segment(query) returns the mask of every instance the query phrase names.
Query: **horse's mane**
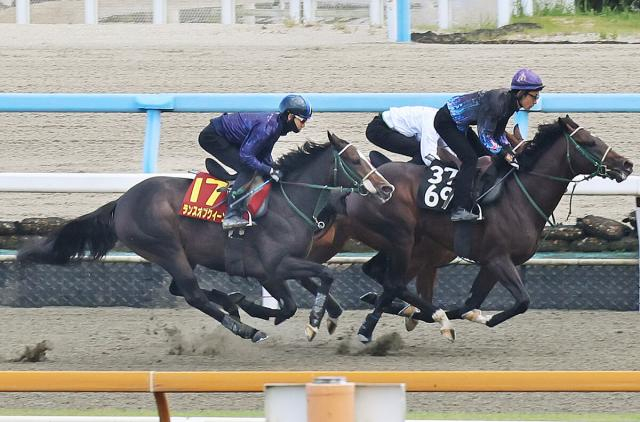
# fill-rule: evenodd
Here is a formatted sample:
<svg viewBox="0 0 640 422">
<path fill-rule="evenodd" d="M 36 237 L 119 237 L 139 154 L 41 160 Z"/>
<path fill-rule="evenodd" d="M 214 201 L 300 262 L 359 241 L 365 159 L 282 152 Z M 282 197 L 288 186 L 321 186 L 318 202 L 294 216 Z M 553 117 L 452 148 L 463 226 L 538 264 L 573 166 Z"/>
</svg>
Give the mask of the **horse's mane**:
<svg viewBox="0 0 640 422">
<path fill-rule="evenodd" d="M 275 164 L 275 167 L 281 170 L 286 174 L 292 171 L 296 170 L 305 166 L 312 162 L 317 156 L 332 146 L 329 142 L 322 144 L 316 143 L 311 141 L 307 141 L 303 145 L 279 158 Z"/>
<path fill-rule="evenodd" d="M 564 130 L 564 126 L 558 118 L 555 122 L 546 124 L 541 124 L 538 126 L 538 130 L 532 141 L 528 145 L 526 149 L 518 159 L 525 169 L 530 169 L 540 157 L 544 151 L 548 149 L 552 143 L 562 135 Z"/>
</svg>

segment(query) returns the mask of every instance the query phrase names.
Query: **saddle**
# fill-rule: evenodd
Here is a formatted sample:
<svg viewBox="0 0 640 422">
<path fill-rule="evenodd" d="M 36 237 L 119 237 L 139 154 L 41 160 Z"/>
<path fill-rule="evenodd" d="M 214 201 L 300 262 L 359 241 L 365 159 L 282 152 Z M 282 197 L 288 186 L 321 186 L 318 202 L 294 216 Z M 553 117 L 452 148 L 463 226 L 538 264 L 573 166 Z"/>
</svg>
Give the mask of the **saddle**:
<svg viewBox="0 0 640 422">
<path fill-rule="evenodd" d="M 186 192 L 179 210 L 178 214 L 186 217 L 221 223 L 228 206 L 226 198 L 232 181 L 223 174 L 225 173 L 235 179 L 235 175 L 230 175 L 225 169 L 218 165 L 224 173 L 218 173 L 218 177 L 214 177 L 210 173 L 198 172 Z M 257 219 L 266 213 L 269 194 L 272 186 L 268 182 L 247 198 L 247 211 L 243 217 L 251 221 Z M 249 192 L 265 181 L 258 175 L 251 181 Z"/>
<path fill-rule="evenodd" d="M 417 203 L 420 208 L 431 209 L 437 211 L 447 211 L 452 197 L 452 183 L 459 169 L 456 163 L 443 160 L 434 160 L 429 167 L 425 166 L 425 175 L 420 184 L 417 195 Z M 503 189 L 503 183 L 497 183 L 508 170 L 495 165 L 491 156 L 481 156 L 478 160 L 474 182 L 474 197 L 481 199 L 477 202 L 482 205 L 488 205 L 494 202 L 501 196 Z M 369 157 L 373 166 L 377 167 L 392 161 L 380 151 L 370 151 Z"/>
</svg>

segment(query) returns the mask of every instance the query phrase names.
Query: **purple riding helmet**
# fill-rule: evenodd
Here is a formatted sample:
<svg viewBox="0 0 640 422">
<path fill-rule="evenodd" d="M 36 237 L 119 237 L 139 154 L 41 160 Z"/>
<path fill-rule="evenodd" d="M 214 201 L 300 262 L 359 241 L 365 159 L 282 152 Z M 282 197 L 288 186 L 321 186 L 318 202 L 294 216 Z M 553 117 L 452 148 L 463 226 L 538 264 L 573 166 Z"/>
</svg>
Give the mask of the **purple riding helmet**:
<svg viewBox="0 0 640 422">
<path fill-rule="evenodd" d="M 513 77 L 511 83 L 511 90 L 516 90 L 537 91 L 542 90 L 544 87 L 542 80 L 536 73 L 531 70 L 527 68 L 522 68 L 517 71 Z"/>
</svg>

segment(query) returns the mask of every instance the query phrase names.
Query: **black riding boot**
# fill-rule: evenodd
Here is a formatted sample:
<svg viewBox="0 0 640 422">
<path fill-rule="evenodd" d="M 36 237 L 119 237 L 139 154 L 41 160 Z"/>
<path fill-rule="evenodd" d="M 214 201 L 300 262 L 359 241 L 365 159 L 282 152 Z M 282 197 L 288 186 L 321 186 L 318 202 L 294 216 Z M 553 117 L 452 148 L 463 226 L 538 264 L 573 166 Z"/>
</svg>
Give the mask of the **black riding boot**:
<svg viewBox="0 0 640 422">
<path fill-rule="evenodd" d="M 242 192 L 237 193 L 232 189 L 228 194 L 227 200 L 229 205 L 222 222 L 222 226 L 223 230 L 229 230 L 248 226 L 249 222 L 242 217 L 246 209 L 245 205 L 246 201 L 241 199 L 238 203 L 236 198 L 241 196 Z"/>
</svg>

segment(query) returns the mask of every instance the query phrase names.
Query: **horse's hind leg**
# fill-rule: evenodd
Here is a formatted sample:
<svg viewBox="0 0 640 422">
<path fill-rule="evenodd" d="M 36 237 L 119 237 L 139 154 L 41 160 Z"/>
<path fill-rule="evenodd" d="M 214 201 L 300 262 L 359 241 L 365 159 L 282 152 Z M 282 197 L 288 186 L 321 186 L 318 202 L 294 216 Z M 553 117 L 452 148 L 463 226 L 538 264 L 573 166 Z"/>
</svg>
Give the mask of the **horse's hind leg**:
<svg viewBox="0 0 640 422">
<path fill-rule="evenodd" d="M 240 318 L 238 307 L 229 297 L 228 295 L 218 290 L 214 289 L 209 290 L 201 289 L 205 294 L 210 301 L 222 306 L 224 310 L 228 312 L 232 316 L 239 320 Z M 169 291 L 173 296 L 183 297 L 183 295 L 178 288 L 174 278 L 172 280 L 169 287 Z"/>
<path fill-rule="evenodd" d="M 337 327 L 338 322 L 338 318 L 342 315 L 343 311 L 342 307 L 334 297 L 329 293 L 326 300 L 326 309 L 328 316 L 327 323 L 327 327 L 329 334 L 333 334 Z M 318 291 L 318 286 L 314 281 L 309 278 L 302 278 L 298 280 L 301 285 L 304 288 L 315 296 L 317 295 Z"/>
<path fill-rule="evenodd" d="M 173 259 L 169 261 L 156 261 L 162 262 L 162 266 L 172 275 L 178 290 L 182 294 L 189 305 L 201 311 L 219 321 L 223 326 L 242 338 L 250 339 L 254 342 L 258 342 L 267 338 L 266 334 L 237 320 L 231 316 L 222 311 L 219 306 L 210 301 L 206 294 L 199 286 L 192 268 L 187 259 L 184 255 L 175 257 L 175 254 Z"/>
</svg>

